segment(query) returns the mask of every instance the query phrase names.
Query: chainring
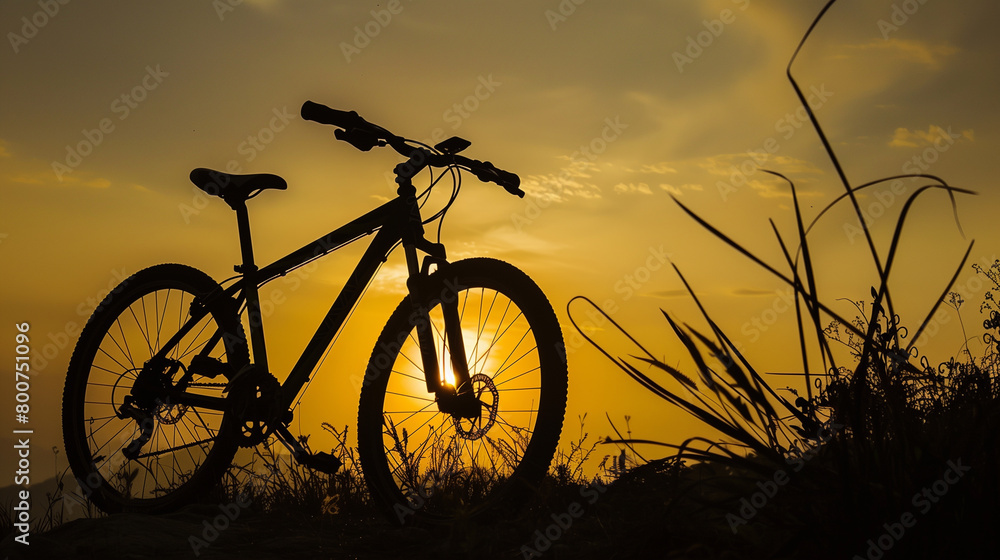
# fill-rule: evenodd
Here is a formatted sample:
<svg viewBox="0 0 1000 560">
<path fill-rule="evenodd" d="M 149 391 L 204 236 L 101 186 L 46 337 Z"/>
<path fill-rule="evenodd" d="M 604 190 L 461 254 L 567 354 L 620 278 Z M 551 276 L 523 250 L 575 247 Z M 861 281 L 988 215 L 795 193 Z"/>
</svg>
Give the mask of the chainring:
<svg viewBox="0 0 1000 560">
<path fill-rule="evenodd" d="M 245 448 L 254 447 L 265 441 L 273 431 L 273 427 L 281 415 L 280 404 L 280 384 L 274 375 L 253 366 L 232 379 L 227 390 L 230 411 L 235 420 L 237 445 Z"/>
</svg>

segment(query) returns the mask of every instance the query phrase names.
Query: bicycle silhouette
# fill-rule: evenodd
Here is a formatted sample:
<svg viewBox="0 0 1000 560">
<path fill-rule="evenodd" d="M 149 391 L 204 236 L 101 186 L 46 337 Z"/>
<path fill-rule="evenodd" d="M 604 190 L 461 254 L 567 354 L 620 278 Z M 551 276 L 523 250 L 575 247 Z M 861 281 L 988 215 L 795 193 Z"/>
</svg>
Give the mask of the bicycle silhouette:
<svg viewBox="0 0 1000 560">
<path fill-rule="evenodd" d="M 194 267 L 165 263 L 138 271 L 107 296 L 88 321 L 71 357 L 63 397 L 63 431 L 68 461 L 90 500 L 105 512 L 172 510 L 191 501 L 219 482 L 240 448 L 253 448 L 274 435 L 302 465 L 331 474 L 342 465 L 337 457 L 305 448 L 289 431 L 294 404 L 379 268 L 397 246 L 402 245 L 408 272 L 406 295 L 380 333 L 364 375 L 358 415 L 358 450 L 366 483 L 375 502 L 396 520 L 395 509 L 420 495 L 416 519 L 433 522 L 481 513 L 522 500 L 546 472 L 559 437 L 566 405 L 567 375 L 560 324 L 544 294 L 526 274 L 503 261 L 477 257 L 449 263 L 438 229 L 438 243 L 424 238 L 424 224 L 443 219 L 459 193 L 461 169 L 523 198 L 517 175 L 458 154 L 471 143 L 455 136 L 433 147 L 397 136 L 357 115 L 307 101 L 301 109 L 302 118 L 338 127 L 334 136 L 363 151 L 387 145 L 407 159 L 394 168 L 398 197 L 264 267 L 255 264 L 246 201 L 269 189 L 285 190 L 286 181 L 272 174 L 233 175 L 207 169 L 194 169 L 190 178 L 201 190 L 221 198 L 236 214 L 242 259 L 233 278 L 219 283 Z M 263 285 L 354 241 L 373 235 L 372 241 L 294 366 L 281 384 L 269 369 L 259 291 Z M 454 179 L 447 205 L 427 219 L 421 216 L 422 205 L 446 172 Z M 430 168 L 432 184 L 418 195 L 412 178 Z"/>
</svg>

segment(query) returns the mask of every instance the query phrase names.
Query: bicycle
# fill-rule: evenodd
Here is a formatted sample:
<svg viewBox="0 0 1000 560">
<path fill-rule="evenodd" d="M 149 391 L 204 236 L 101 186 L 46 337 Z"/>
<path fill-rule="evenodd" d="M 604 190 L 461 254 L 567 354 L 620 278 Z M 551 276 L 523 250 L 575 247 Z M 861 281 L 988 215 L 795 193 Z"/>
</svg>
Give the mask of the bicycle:
<svg viewBox="0 0 1000 560">
<path fill-rule="evenodd" d="M 63 397 L 63 432 L 68 462 L 89 499 L 105 512 L 164 512 L 187 504 L 219 482 L 240 448 L 252 448 L 275 436 L 300 464 L 327 474 L 339 470 L 342 461 L 326 452 L 312 452 L 289 432 L 296 401 L 382 263 L 402 244 L 408 274 L 406 295 L 389 318 L 374 347 L 362 383 L 358 416 L 358 453 L 369 494 L 388 516 L 406 522 L 400 506 L 416 519 L 433 522 L 481 514 L 522 500 L 546 473 L 560 435 L 566 404 L 567 374 L 562 335 L 553 309 L 538 286 L 524 272 L 502 261 L 481 257 L 449 262 L 440 239 L 441 223 L 459 193 L 461 169 L 523 198 L 517 175 L 458 154 L 471 144 L 455 136 L 433 147 L 395 135 L 357 115 L 306 101 L 301 110 L 302 118 L 335 127 L 335 137 L 363 151 L 388 145 L 407 160 L 395 166 L 397 197 L 268 265 L 255 265 L 246 201 L 267 190 L 286 190 L 286 181 L 272 174 L 235 175 L 199 168 L 189 178 L 201 190 L 221 198 L 236 213 L 242 263 L 234 267 L 237 275 L 219 283 L 198 269 L 180 264 L 161 264 L 136 272 L 107 296 L 87 322 L 71 357 Z M 261 286 L 355 241 L 375 236 L 283 383 L 269 370 L 259 294 Z M 430 192 L 447 172 L 453 177 L 452 193 L 444 207 L 429 218 L 420 217 Z M 431 173 L 431 185 L 418 196 L 412 179 L 425 168 Z M 439 219 L 437 243 L 424 238 L 424 225 Z M 251 334 L 245 337 L 244 316 Z"/>
</svg>

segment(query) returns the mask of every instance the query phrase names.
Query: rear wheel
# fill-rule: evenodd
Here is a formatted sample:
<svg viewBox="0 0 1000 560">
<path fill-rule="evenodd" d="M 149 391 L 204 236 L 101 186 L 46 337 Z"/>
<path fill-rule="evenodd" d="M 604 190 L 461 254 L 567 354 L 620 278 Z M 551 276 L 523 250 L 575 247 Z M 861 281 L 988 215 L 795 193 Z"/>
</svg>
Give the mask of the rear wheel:
<svg viewBox="0 0 1000 560">
<path fill-rule="evenodd" d="M 434 393 L 428 393 L 417 338 L 418 320 L 409 296 L 397 307 L 381 334 L 366 371 L 359 410 L 359 455 L 372 497 L 398 522 L 445 522 L 460 517 L 474 517 L 520 501 L 544 476 L 557 445 L 565 412 L 567 379 L 562 337 L 556 316 L 541 290 L 521 270 L 499 260 L 475 258 L 452 263 L 432 274 L 425 292 L 442 381 L 453 382 L 440 301 L 456 297 L 473 390 L 481 405 L 479 416 L 469 420 L 439 411 Z"/>
<path fill-rule="evenodd" d="M 104 512 L 134 511 L 155 512 L 179 508 L 216 483 L 229 465 L 237 448 L 228 414 L 218 410 L 166 402 L 158 398 L 151 404 L 136 404 L 131 415 L 123 414 L 123 406 L 146 362 L 189 320 L 193 299 L 219 289 L 218 284 L 201 271 L 176 263 L 146 268 L 127 279 L 105 298 L 82 332 L 70 362 L 63 397 L 63 433 L 67 458 L 82 490 Z M 250 361 L 238 317 L 234 311 L 214 310 L 203 317 L 168 353 L 164 367 L 151 376 L 161 382 L 177 383 L 190 370 L 187 393 L 223 398 L 226 378 L 218 375 L 221 369 L 242 367 Z M 230 334 L 228 351 L 224 342 L 213 337 L 221 327 Z M 199 354 L 213 359 L 206 365 L 191 367 L 192 359 Z"/>
</svg>

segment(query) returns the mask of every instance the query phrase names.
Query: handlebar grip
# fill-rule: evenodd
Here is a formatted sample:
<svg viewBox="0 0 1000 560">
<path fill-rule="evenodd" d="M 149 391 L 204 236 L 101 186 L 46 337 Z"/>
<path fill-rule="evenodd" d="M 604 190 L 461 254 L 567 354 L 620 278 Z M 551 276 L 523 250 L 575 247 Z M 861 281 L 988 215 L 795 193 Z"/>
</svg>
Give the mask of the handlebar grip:
<svg viewBox="0 0 1000 560">
<path fill-rule="evenodd" d="M 519 176 L 513 173 L 498 168 L 490 162 L 486 161 L 481 163 L 483 168 L 481 173 L 476 173 L 477 177 L 485 181 L 493 182 L 501 186 L 510 193 L 522 198 L 525 196 L 525 192 L 519 188 L 520 182 Z"/>
<path fill-rule="evenodd" d="M 354 111 L 344 111 L 336 110 L 321 104 L 310 101 L 305 101 L 300 112 L 302 118 L 323 124 L 332 125 L 349 130 L 356 127 L 360 124 L 367 122 Z"/>
<path fill-rule="evenodd" d="M 511 172 L 508 172 L 497 168 L 497 173 L 500 178 L 502 186 L 511 188 L 518 189 L 520 184 L 520 180 L 519 176 Z"/>
</svg>

